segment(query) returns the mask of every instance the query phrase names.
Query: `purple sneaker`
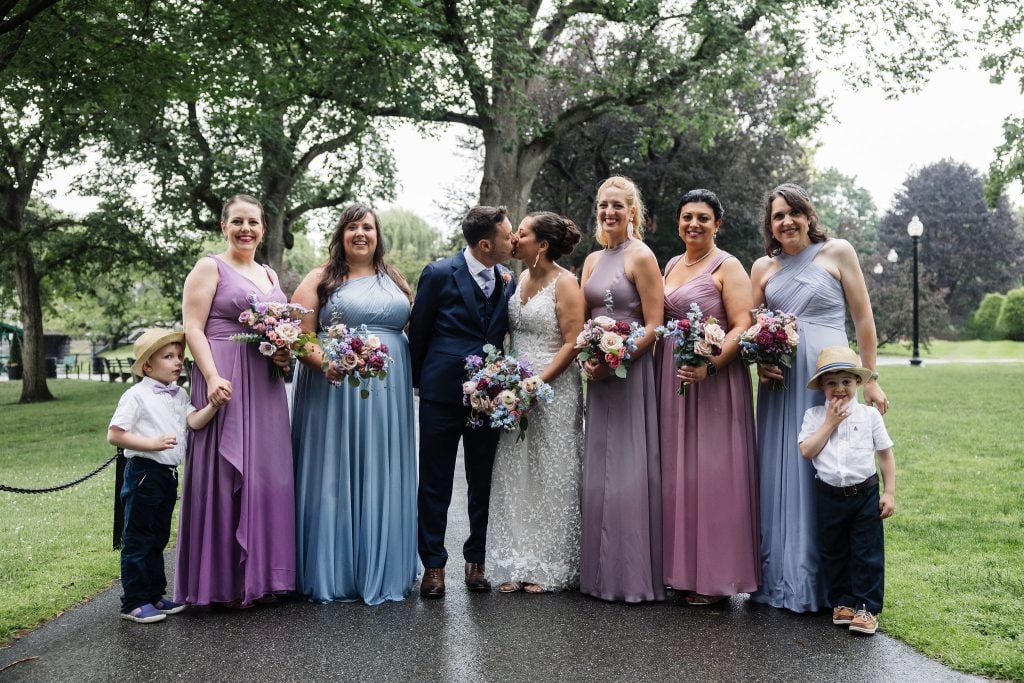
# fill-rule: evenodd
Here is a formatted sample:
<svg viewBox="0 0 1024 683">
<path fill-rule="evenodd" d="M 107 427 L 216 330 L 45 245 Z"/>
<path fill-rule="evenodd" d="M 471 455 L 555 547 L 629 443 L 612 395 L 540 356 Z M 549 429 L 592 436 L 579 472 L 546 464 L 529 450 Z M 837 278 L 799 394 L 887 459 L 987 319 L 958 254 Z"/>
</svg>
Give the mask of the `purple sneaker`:
<svg viewBox="0 0 1024 683">
<path fill-rule="evenodd" d="M 166 615 L 178 614 L 186 609 L 187 605 L 183 603 L 177 603 L 162 597 L 152 605 L 160 612 Z"/>
<path fill-rule="evenodd" d="M 121 613 L 121 618 L 139 623 L 153 623 L 166 619 L 166 615 L 150 604 L 145 604 L 126 613 Z"/>
</svg>

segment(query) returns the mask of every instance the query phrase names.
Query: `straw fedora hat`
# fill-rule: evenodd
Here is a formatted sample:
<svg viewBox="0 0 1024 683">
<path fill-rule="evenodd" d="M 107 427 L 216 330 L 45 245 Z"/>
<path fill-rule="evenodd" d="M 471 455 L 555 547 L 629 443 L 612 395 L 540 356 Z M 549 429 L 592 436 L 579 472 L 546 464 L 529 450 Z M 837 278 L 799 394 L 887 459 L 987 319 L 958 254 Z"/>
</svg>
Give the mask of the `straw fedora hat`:
<svg viewBox="0 0 1024 683">
<path fill-rule="evenodd" d="M 806 389 L 818 389 L 818 379 L 825 374 L 838 371 L 847 372 L 857 376 L 863 381 L 867 381 L 872 375 L 872 371 L 860 366 L 860 358 L 853 350 L 845 346 L 830 346 L 822 349 L 818 356 L 816 366 L 816 374 L 812 376 L 806 385 Z"/>
<path fill-rule="evenodd" d="M 135 360 L 132 366 L 132 373 L 140 377 L 144 375 L 143 366 L 156 351 L 170 343 L 179 343 L 184 344 L 185 337 L 183 332 L 160 328 L 150 328 L 137 338 L 133 347 L 133 353 Z"/>
</svg>

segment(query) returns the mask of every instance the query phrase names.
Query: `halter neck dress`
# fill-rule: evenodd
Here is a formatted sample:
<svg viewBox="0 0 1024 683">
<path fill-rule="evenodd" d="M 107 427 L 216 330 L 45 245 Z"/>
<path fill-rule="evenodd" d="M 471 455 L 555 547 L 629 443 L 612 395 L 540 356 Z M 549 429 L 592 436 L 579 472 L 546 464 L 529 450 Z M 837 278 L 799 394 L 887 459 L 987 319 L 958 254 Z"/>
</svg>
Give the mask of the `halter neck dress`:
<svg viewBox="0 0 1024 683">
<path fill-rule="evenodd" d="M 762 587 L 751 599 L 797 612 L 813 612 L 828 606 L 824 579 L 820 569 L 814 510 L 814 466 L 801 456 L 797 441 L 805 410 L 825 403 L 822 391 L 805 389 L 805 384 L 814 373 L 818 353 L 823 347 L 849 344 L 845 329 L 846 303 L 842 286 L 836 278 L 812 261 L 825 243 L 815 243 L 792 256 L 782 252 L 773 257 L 780 267 L 765 284 L 765 301 L 768 308 L 787 312 L 797 316 L 800 339 L 792 368 L 783 368 L 786 390 L 770 390 L 764 384 L 759 388 L 756 421 L 757 427 L 761 533 Z"/>
<path fill-rule="evenodd" d="M 262 301 L 288 302 L 272 270 L 267 268 L 274 286 L 267 292 L 213 255 L 220 276 L 204 330 L 219 374 L 232 383 L 232 396 L 205 428 L 191 433 L 183 481 L 175 581 L 175 600 L 200 605 L 239 601 L 246 604 L 270 594 L 289 592 L 295 589 L 295 540 L 292 454 L 285 381 L 270 377 L 270 360 L 259 353 L 256 344 L 231 341 L 228 336 L 247 331 L 237 318 L 250 304 L 250 295 Z M 191 402 L 198 409 L 208 405 L 206 379 L 195 365 L 191 379 Z"/>
</svg>

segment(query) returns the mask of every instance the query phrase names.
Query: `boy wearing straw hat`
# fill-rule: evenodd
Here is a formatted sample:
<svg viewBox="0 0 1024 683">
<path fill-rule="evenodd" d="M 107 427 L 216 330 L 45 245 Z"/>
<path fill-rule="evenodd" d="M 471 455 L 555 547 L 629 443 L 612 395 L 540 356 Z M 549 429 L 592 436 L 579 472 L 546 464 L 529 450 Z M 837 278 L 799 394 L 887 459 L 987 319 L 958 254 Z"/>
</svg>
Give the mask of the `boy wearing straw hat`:
<svg viewBox="0 0 1024 683">
<path fill-rule="evenodd" d="M 124 449 L 127 460 L 120 497 L 124 508 L 124 524 L 121 553 L 122 604 L 120 617 L 138 623 L 153 623 L 184 610 L 186 605 L 173 602 L 164 597 L 166 586 L 163 553 L 169 539 L 172 514 L 177 495 L 177 467 L 185 456 L 187 427 L 195 430 L 204 427 L 215 415 L 222 401 L 213 402 L 198 411 L 192 406 L 186 393 L 176 385 L 184 360 L 184 332 L 154 328 L 146 331 L 134 343 L 133 374 L 142 378 L 122 395 L 108 428 L 108 443 Z"/>
<path fill-rule="evenodd" d="M 872 376 L 872 372 L 860 366 L 858 355 L 845 345 L 822 348 L 817 360 L 816 373 L 807 384 L 807 389 L 819 389 L 825 393 L 825 405 L 806 410 L 798 439 L 802 456 L 815 466 L 816 510 L 821 565 L 825 575 L 834 624 L 848 626 L 851 632 L 872 635 L 877 631 L 877 615 L 882 609 L 884 582 L 884 545 L 882 521 L 894 513 L 895 466 L 891 440 L 878 410 L 857 402 L 857 387 Z M 880 496 L 875 463 L 876 456 L 883 477 L 884 490 Z"/>
</svg>

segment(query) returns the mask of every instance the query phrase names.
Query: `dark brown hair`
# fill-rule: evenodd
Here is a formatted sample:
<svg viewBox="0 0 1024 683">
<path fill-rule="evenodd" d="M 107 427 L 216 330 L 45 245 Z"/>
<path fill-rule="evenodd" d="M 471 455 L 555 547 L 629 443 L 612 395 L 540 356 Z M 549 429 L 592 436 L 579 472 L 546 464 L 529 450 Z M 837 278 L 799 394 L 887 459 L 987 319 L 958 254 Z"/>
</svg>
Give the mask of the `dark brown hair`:
<svg viewBox="0 0 1024 683">
<path fill-rule="evenodd" d="M 773 256 L 781 251 L 781 245 L 774 237 L 771 226 L 772 203 L 777 198 L 782 198 L 793 210 L 806 216 L 808 220 L 809 227 L 808 234 L 812 243 L 824 242 L 828 239 L 828 235 L 819 225 L 819 218 L 807 192 L 800 186 L 790 183 L 785 183 L 777 187 L 766 196 L 765 203 L 765 209 L 763 225 L 763 238 L 765 250 L 768 256 Z"/>
<path fill-rule="evenodd" d="M 547 241 L 548 247 L 546 255 L 549 260 L 555 261 L 565 255 L 570 254 L 581 239 L 581 232 L 574 222 L 570 219 L 548 211 L 540 211 L 528 214 L 527 218 L 531 219 L 531 226 L 537 241 Z"/>
<path fill-rule="evenodd" d="M 462 231 L 468 246 L 474 247 L 483 239 L 493 239 L 498 225 L 507 218 L 507 210 L 505 206 L 492 207 L 488 206 L 474 206 L 466 215 L 462 223 Z"/>
<path fill-rule="evenodd" d="M 373 257 L 374 272 L 378 275 L 385 274 L 412 300 L 412 291 L 402 274 L 384 261 L 385 246 L 378 215 L 368 206 L 357 203 L 344 209 L 335 226 L 329 246 L 329 254 L 323 270 L 323 276 L 317 286 L 318 310 L 322 309 L 331 292 L 347 280 L 350 270 L 344 250 L 344 232 L 348 225 L 363 218 L 369 214 L 373 216 L 376 233 L 377 242 Z"/>
</svg>

